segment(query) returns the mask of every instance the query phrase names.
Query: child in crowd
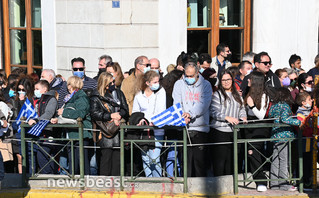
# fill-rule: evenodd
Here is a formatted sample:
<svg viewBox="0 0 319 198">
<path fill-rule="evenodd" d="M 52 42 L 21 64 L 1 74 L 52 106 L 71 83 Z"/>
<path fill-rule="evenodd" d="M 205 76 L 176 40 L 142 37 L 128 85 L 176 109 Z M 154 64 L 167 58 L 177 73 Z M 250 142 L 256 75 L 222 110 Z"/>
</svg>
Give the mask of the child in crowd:
<svg viewBox="0 0 319 198">
<path fill-rule="evenodd" d="M 303 164 L 304 182 L 305 188 L 311 188 L 312 186 L 311 178 L 312 172 L 312 147 L 311 138 L 313 135 L 313 126 L 312 117 L 308 115 L 311 113 L 313 99 L 312 101 L 310 94 L 306 92 L 302 92 L 297 95 L 296 100 L 297 105 L 298 103 L 297 118 L 305 125 L 302 129 L 303 133 L 303 137 L 309 137 L 303 141 Z"/>
<path fill-rule="evenodd" d="M 298 189 L 290 184 L 283 179 L 288 179 L 289 175 L 288 168 L 288 145 L 287 140 L 275 140 L 273 146 L 273 157 L 271 165 L 270 176 L 271 179 L 277 179 L 275 180 L 281 179 L 281 181 L 271 181 L 270 184 L 271 189 L 276 190 L 295 191 Z M 274 103 L 271 107 L 269 111 L 269 117 L 276 118 L 274 123 L 283 123 L 297 126 L 301 125 L 301 121 L 297 119 L 289 117 L 293 115 L 290 107 L 294 102 L 289 90 L 286 88 L 282 87 L 277 90 L 277 95 L 275 99 L 274 98 Z M 271 138 L 277 139 L 278 138 L 294 138 L 295 136 L 294 131 L 292 127 L 273 127 Z"/>
</svg>

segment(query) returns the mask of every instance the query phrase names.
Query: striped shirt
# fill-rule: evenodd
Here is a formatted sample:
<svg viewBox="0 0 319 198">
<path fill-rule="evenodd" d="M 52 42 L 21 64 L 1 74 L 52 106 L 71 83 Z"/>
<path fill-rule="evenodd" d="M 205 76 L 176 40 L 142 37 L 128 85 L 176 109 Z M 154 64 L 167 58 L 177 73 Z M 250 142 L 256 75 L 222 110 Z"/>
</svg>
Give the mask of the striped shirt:
<svg viewBox="0 0 319 198">
<path fill-rule="evenodd" d="M 67 94 L 69 94 L 67 87 L 67 82 L 64 82 L 60 89 L 59 93 L 58 104 L 58 108 L 60 108 L 62 107 L 64 103 L 64 99 Z M 97 87 L 97 82 L 93 79 L 89 77 L 85 76 L 83 82 L 83 86 L 82 90 L 85 91 L 89 89 L 96 89 Z"/>
<path fill-rule="evenodd" d="M 228 95 L 229 99 L 226 100 L 226 106 L 225 103 L 224 97 L 220 91 L 216 91 L 213 95 L 211 104 L 210 109 L 210 114 L 212 118 L 211 123 L 211 127 L 223 132 L 232 132 L 232 125 L 225 120 L 225 116 L 233 117 L 238 119 L 243 118 L 247 118 L 247 117 L 244 105 L 241 105 L 236 101 L 231 92 L 226 92 L 227 96 Z"/>
</svg>

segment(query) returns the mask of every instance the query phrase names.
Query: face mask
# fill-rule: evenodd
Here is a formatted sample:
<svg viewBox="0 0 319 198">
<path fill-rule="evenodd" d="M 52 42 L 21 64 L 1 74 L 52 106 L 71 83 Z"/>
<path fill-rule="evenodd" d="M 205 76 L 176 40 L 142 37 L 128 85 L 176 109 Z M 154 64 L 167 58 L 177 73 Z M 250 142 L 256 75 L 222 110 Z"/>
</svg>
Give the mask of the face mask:
<svg viewBox="0 0 319 198">
<path fill-rule="evenodd" d="M 40 90 L 34 90 L 34 94 L 36 98 L 41 98 L 42 94 L 41 95 Z"/>
<path fill-rule="evenodd" d="M 313 90 L 313 88 L 311 87 L 307 87 L 306 85 L 305 90 L 307 92 L 312 92 Z"/>
<path fill-rule="evenodd" d="M 245 76 L 249 75 L 253 70 L 248 70 L 246 75 Z"/>
<path fill-rule="evenodd" d="M 186 83 L 189 85 L 193 85 L 194 84 L 196 80 L 194 76 L 193 78 L 185 78 Z"/>
<path fill-rule="evenodd" d="M 149 71 L 150 71 L 150 67 L 145 67 L 143 71 L 144 74 Z"/>
<path fill-rule="evenodd" d="M 82 79 L 84 76 L 84 71 L 74 71 L 73 75 L 76 76 L 77 76 Z"/>
<path fill-rule="evenodd" d="M 203 68 L 202 68 L 198 71 L 201 73 L 202 73 L 206 70 Z"/>
<path fill-rule="evenodd" d="M 225 59 L 229 61 L 231 58 L 232 54 L 228 54 L 226 58 Z"/>
<path fill-rule="evenodd" d="M 99 73 L 101 73 L 106 72 L 106 68 L 99 68 Z"/>
<path fill-rule="evenodd" d="M 26 95 L 26 92 L 22 91 L 18 91 L 19 95 Z"/>
<path fill-rule="evenodd" d="M 159 70 L 157 69 L 151 69 L 154 71 L 158 74 L 159 74 Z"/>
<path fill-rule="evenodd" d="M 10 90 L 9 93 L 9 97 L 11 97 L 15 96 L 15 92 L 12 90 Z"/>
<path fill-rule="evenodd" d="M 115 85 L 111 85 L 110 87 L 109 85 L 109 91 L 112 92 L 115 90 Z"/>
<path fill-rule="evenodd" d="M 254 63 L 252 63 L 253 70 L 255 67 L 256 67 Z"/>
<path fill-rule="evenodd" d="M 285 77 L 287 78 L 284 78 L 282 82 L 283 86 L 289 86 L 290 85 L 290 81 L 289 77 Z"/>
<path fill-rule="evenodd" d="M 159 83 L 155 83 L 157 84 L 154 84 L 151 86 L 150 87 L 151 90 L 154 91 L 158 90 L 160 86 Z"/>
<path fill-rule="evenodd" d="M 296 81 L 294 79 L 290 84 L 291 87 L 295 87 Z"/>
<path fill-rule="evenodd" d="M 110 74 L 113 76 L 113 80 L 115 80 L 114 74 L 112 73 Z"/>
<path fill-rule="evenodd" d="M 312 105 L 311 105 L 307 103 L 308 104 L 304 105 L 306 108 L 307 109 L 311 109 Z"/>
</svg>

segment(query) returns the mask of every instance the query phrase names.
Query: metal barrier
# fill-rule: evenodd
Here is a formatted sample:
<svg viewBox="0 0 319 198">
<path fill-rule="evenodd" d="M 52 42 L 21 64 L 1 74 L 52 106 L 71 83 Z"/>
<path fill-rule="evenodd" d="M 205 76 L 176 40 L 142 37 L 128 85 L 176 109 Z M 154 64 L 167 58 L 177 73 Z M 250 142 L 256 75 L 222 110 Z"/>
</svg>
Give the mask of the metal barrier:
<svg viewBox="0 0 319 198">
<path fill-rule="evenodd" d="M 83 133 L 83 129 L 82 118 L 77 118 L 77 124 L 48 124 L 45 128 L 78 128 L 79 138 L 68 139 L 66 138 L 40 138 L 36 137 L 30 138 L 26 138 L 25 129 L 31 126 L 25 123 L 21 123 L 20 128 L 21 126 L 21 143 L 22 165 L 22 186 L 26 186 L 27 182 L 27 153 L 26 143 L 30 141 L 31 147 L 31 161 L 32 171 L 31 175 L 28 179 L 38 179 L 42 180 L 51 178 L 52 179 L 66 178 L 62 176 L 60 177 L 38 177 L 38 175 L 43 169 L 45 167 L 52 161 L 61 167 L 67 174 L 70 178 L 75 179 L 74 168 L 74 142 L 79 141 L 80 171 L 80 179 L 84 179 L 84 154 Z M 67 146 L 71 146 L 71 154 L 72 160 L 71 164 L 69 163 L 72 167 L 72 172 L 71 174 L 62 167 L 55 159 Z M 38 146 L 38 148 L 42 150 L 49 158 L 49 162 L 42 167 L 40 169 L 37 173 L 35 173 L 34 160 L 34 144 Z M 39 141 L 53 141 L 51 140 L 58 141 L 66 141 L 67 143 L 53 156 L 52 156 L 44 150 Z"/>
<path fill-rule="evenodd" d="M 120 172 L 120 176 L 121 190 L 125 189 L 123 186 L 124 182 L 146 182 L 159 183 L 157 182 L 164 183 L 183 183 L 184 188 L 183 189 L 184 193 L 187 193 L 187 133 L 186 128 L 178 127 L 174 127 L 170 126 L 161 128 L 162 129 L 174 129 L 179 130 L 183 129 L 183 140 L 134 140 L 124 139 L 124 132 L 126 129 L 137 130 L 141 130 L 148 129 L 152 130 L 154 129 L 158 129 L 157 127 L 143 126 L 138 126 L 122 125 L 120 131 L 120 165 L 121 163 Z M 174 146 L 175 152 L 175 159 L 177 159 L 176 151 L 177 149 L 177 144 L 181 142 L 183 149 L 183 179 L 178 181 L 177 174 L 177 167 L 176 162 L 174 169 L 175 171 L 174 180 L 166 180 L 162 178 L 154 179 L 150 180 L 142 179 L 136 179 L 144 170 L 144 169 L 136 176 L 134 178 L 133 171 L 133 147 L 136 146 L 139 150 L 144 151 L 136 144 L 142 142 L 161 142 L 172 143 L 171 146 Z M 125 143 L 129 143 L 130 147 L 131 170 L 131 174 L 129 179 L 124 181 L 124 174 L 125 176 L 124 167 L 124 149 Z M 169 149 L 169 146 L 166 150 L 162 151 L 159 157 Z"/>
<path fill-rule="evenodd" d="M 284 138 L 278 139 L 280 138 L 274 139 L 267 138 L 259 139 L 238 139 L 238 133 L 240 129 L 255 128 L 261 128 L 284 127 L 291 127 L 291 125 L 284 124 L 266 123 L 260 123 L 256 124 L 243 124 L 234 126 L 234 169 L 234 193 L 238 195 L 238 184 L 239 182 L 274 181 L 299 181 L 299 190 L 302 194 L 303 190 L 303 163 L 302 140 L 302 131 L 298 130 L 298 147 L 299 169 L 299 178 L 292 178 L 291 157 L 291 142 L 297 139 L 295 138 Z M 248 171 L 247 170 L 247 154 L 248 152 L 247 145 L 252 142 L 256 142 L 275 141 L 278 140 L 287 140 L 286 144 L 289 144 L 289 179 L 249 179 L 255 174 L 251 172 L 251 176 L 247 178 Z M 243 142 L 245 150 L 244 148 L 245 158 L 244 156 L 245 163 L 244 180 L 238 180 L 238 144 L 242 144 Z M 262 168 L 267 162 L 271 162 L 272 154 L 269 158 L 263 155 L 265 161 L 255 172 Z"/>
</svg>

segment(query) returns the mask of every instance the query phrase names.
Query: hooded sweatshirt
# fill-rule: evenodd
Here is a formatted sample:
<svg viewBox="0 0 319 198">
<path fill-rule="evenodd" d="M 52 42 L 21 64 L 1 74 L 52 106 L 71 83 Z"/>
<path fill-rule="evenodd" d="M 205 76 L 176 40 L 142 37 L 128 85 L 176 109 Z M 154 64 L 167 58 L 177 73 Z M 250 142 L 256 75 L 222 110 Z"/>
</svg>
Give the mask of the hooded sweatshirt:
<svg viewBox="0 0 319 198">
<path fill-rule="evenodd" d="M 183 78 L 177 81 L 174 86 L 172 95 L 173 95 L 174 104 L 181 103 L 183 113 L 190 113 L 191 119 L 188 125 L 189 129 L 187 130 L 192 130 L 202 132 L 210 132 L 209 121 L 209 109 L 212 97 L 212 88 L 209 82 L 204 79 L 200 74 L 196 83 L 192 85 L 188 85 Z"/>
</svg>

